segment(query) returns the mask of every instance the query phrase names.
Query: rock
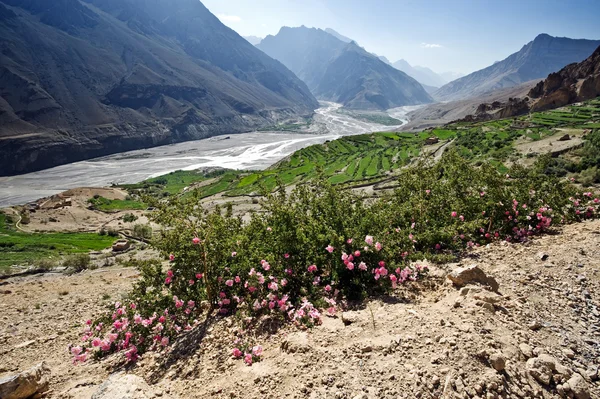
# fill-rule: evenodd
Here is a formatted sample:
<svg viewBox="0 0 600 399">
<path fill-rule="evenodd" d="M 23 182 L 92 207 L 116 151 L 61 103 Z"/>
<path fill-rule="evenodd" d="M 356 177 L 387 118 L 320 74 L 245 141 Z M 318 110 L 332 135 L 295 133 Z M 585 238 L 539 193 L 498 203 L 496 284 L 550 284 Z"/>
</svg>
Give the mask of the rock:
<svg viewBox="0 0 600 399">
<path fill-rule="evenodd" d="M 560 141 L 567 141 L 571 140 L 571 138 L 569 134 L 566 134 L 562 136 L 557 140 Z"/>
<path fill-rule="evenodd" d="M 536 254 L 537 258 L 541 260 L 542 261 L 544 261 L 548 259 L 549 255 L 543 252 L 540 252 Z"/>
<path fill-rule="evenodd" d="M 115 242 L 112 246 L 112 251 L 115 252 L 121 252 L 125 251 L 129 249 L 131 245 L 129 241 L 129 240 L 124 239 L 120 239 Z"/>
<path fill-rule="evenodd" d="M 575 354 L 573 350 L 567 348 L 563 350 L 563 354 L 568 358 L 570 359 L 574 359 L 575 358 Z"/>
<path fill-rule="evenodd" d="M 447 277 L 452 281 L 454 285 L 462 287 L 470 283 L 477 283 L 488 286 L 494 291 L 498 291 L 499 285 L 496 280 L 492 277 L 488 277 L 477 265 L 473 265 L 466 267 L 462 268 L 458 268 L 452 271 Z"/>
<path fill-rule="evenodd" d="M 530 345 L 523 343 L 519 345 L 519 349 L 526 359 L 533 357 L 533 350 Z"/>
<path fill-rule="evenodd" d="M 297 332 L 295 333 L 289 334 L 287 338 L 282 342 L 281 347 L 282 350 L 288 353 L 305 353 L 310 350 L 310 346 L 308 340 L 308 335 L 304 332 Z"/>
<path fill-rule="evenodd" d="M 101 384 L 97 391 L 92 395 L 92 399 L 149 399 L 154 397 L 155 395 L 152 389 L 141 377 L 131 374 L 126 374 L 122 372 L 120 373 L 112 374 L 105 382 Z"/>
<path fill-rule="evenodd" d="M 358 322 L 359 320 L 359 316 L 358 312 L 353 311 L 349 311 L 347 312 L 342 312 L 341 316 L 342 322 L 346 325 L 352 324 Z"/>
<path fill-rule="evenodd" d="M 590 394 L 589 386 L 581 375 L 577 373 L 573 373 L 571 377 L 567 382 L 570 389 L 576 399 L 588 399 L 591 397 Z"/>
<path fill-rule="evenodd" d="M 35 340 L 31 340 L 24 342 L 15 346 L 14 349 L 18 349 L 26 347 L 31 345 L 35 343 L 37 341 Z"/>
<path fill-rule="evenodd" d="M 539 321 L 535 320 L 536 321 L 532 321 L 529 325 L 529 328 L 534 331 L 536 331 L 542 328 L 543 326 Z"/>
<path fill-rule="evenodd" d="M 553 373 L 558 374 L 563 380 L 571 377 L 572 371 L 558 362 L 554 357 L 546 354 L 541 354 L 537 357 L 529 359 L 526 364 L 526 368 L 529 374 L 534 378 L 545 385 L 549 385 L 553 378 Z"/>
<path fill-rule="evenodd" d="M 500 372 L 504 370 L 505 368 L 506 360 L 504 356 L 500 353 L 495 353 L 489 356 L 490 365 L 497 371 Z"/>
<path fill-rule="evenodd" d="M 5 377 L 0 379 L 0 398 L 5 399 L 24 399 L 34 395 L 45 391 L 48 387 L 50 371 L 44 362 L 42 362 L 28 370 L 16 375 Z"/>
</svg>

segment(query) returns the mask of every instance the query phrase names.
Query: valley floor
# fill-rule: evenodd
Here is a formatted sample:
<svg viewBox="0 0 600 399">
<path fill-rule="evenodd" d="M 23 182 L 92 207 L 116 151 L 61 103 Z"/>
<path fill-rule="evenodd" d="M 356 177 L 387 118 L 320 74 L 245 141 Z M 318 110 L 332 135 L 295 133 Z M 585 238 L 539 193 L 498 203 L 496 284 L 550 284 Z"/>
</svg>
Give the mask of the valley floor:
<svg viewBox="0 0 600 399">
<path fill-rule="evenodd" d="M 231 357 L 233 327 L 230 319 L 219 319 L 208 327 L 204 336 L 198 328 L 173 347 L 170 354 L 146 355 L 135 368 L 121 371 L 143 378 L 132 377 L 127 383 L 130 398 L 425 398 L 560 398 L 557 388 L 567 397 L 586 398 L 600 397 L 599 367 L 600 363 L 600 219 L 563 227 L 558 234 L 541 237 L 523 245 L 495 244 L 474 251 L 461 264 L 431 265 L 431 276 L 418 285 L 406 287 L 395 296 L 371 300 L 334 317 L 325 317 L 322 325 L 305 332 L 289 325 L 259 339 L 264 348 L 264 360 L 249 367 Z M 52 372 L 50 398 L 90 398 L 114 368 L 116 358 L 74 366 L 66 347 L 80 338 L 78 327 L 85 320 L 99 314 L 107 302 L 116 300 L 130 288 L 137 275 L 136 270 L 113 267 L 87 271 L 70 276 L 51 274 L 8 279 L 0 288 L 3 311 L 0 323 L 0 373 L 16 372 L 45 360 Z M 500 284 L 499 294 L 476 288 L 458 290 L 444 277 L 451 269 L 476 263 Z M 555 370 L 547 369 L 553 379 L 551 386 L 543 386 L 533 376 L 543 368 L 539 362 L 553 358 Z M 579 385 L 571 387 L 564 382 L 580 373 Z M 118 389 L 121 376 L 113 378 L 112 388 Z"/>
</svg>

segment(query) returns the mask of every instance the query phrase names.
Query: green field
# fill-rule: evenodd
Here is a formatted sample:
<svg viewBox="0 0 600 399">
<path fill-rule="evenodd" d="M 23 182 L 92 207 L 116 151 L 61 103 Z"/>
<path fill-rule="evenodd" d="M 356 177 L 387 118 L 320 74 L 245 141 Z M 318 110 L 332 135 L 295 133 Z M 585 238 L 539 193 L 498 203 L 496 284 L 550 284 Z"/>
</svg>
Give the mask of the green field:
<svg viewBox="0 0 600 399">
<path fill-rule="evenodd" d="M 104 249 L 111 246 L 115 238 L 91 233 L 25 233 L 17 230 L 12 223 L 8 223 L 6 215 L 0 213 L 0 272 L 7 271 L 12 265 L 22 265 L 35 263 L 39 259 L 50 259 L 57 260 L 62 256 L 73 253 L 84 253 L 91 250 L 95 251 Z"/>
<path fill-rule="evenodd" d="M 252 172 L 223 170 L 220 174 L 204 175 L 199 172 L 175 172 L 125 188 L 145 188 L 146 192 L 164 196 L 174 194 L 193 183 L 213 177 L 214 181 L 198 189 L 199 197 L 205 197 L 223 192 L 230 196 L 257 194 L 265 190 L 274 190 L 278 184 L 288 185 L 310 181 L 320 173 L 333 184 L 348 187 L 390 179 L 390 174 L 407 164 L 420 154 L 426 139 L 435 136 L 443 143 L 449 141 L 465 157 L 474 161 L 485 159 L 491 161 L 503 171 L 505 163 L 523 157 L 513 147 L 518 139 L 536 141 L 559 133 L 558 128 L 589 130 L 600 127 L 600 100 L 596 99 L 580 105 L 573 105 L 554 110 L 530 114 L 516 118 L 474 123 L 459 122 L 417 133 L 385 132 L 343 137 L 337 140 L 301 149 L 273 167 L 263 171 Z"/>
<path fill-rule="evenodd" d="M 95 197 L 88 200 L 91 206 L 98 210 L 105 212 L 110 212 L 124 210 L 142 210 L 148 208 L 143 202 L 132 200 L 112 200 L 99 196 L 100 197 Z"/>
</svg>

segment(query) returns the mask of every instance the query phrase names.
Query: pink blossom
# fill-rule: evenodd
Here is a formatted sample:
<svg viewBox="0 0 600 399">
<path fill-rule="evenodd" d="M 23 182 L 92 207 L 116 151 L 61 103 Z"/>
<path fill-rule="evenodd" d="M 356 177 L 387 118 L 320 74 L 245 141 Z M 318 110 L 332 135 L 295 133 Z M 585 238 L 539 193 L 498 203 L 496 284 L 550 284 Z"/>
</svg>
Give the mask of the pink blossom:
<svg viewBox="0 0 600 399">
<path fill-rule="evenodd" d="M 262 265 L 262 266 L 265 271 L 269 271 L 270 269 L 270 264 L 268 262 L 264 262 Z"/>
<path fill-rule="evenodd" d="M 277 283 L 273 282 L 272 282 L 268 284 L 268 288 L 273 291 L 277 291 L 278 290 L 278 286 Z"/>
<path fill-rule="evenodd" d="M 237 275 L 234 279 L 235 283 L 239 283 L 241 282 L 241 278 L 238 276 Z"/>
<path fill-rule="evenodd" d="M 464 218 L 465 219 L 463 215 L 461 215 L 460 214 L 459 219 L 464 222 Z"/>
<path fill-rule="evenodd" d="M 426 194 L 429 195 L 431 191 L 432 190 L 427 189 L 426 191 L 425 189 Z"/>
<path fill-rule="evenodd" d="M 225 283 L 228 287 L 232 287 L 234 283 L 233 280 L 230 279 L 225 282 Z"/>
<path fill-rule="evenodd" d="M 93 339 L 92 344 L 93 347 L 98 347 L 102 345 L 102 340 L 99 338 L 97 337 Z"/>
<path fill-rule="evenodd" d="M 348 244 L 352 244 L 353 240 L 354 239 L 350 238 L 346 240 L 347 245 Z"/>
<path fill-rule="evenodd" d="M 325 248 L 327 252 L 332 253 L 334 251 L 334 247 L 330 245 L 329 245 Z"/>
<path fill-rule="evenodd" d="M 283 278 L 282 280 L 281 278 L 281 286 L 284 287 L 286 286 L 288 282 L 287 279 Z"/>
<path fill-rule="evenodd" d="M 137 313 L 134 317 L 134 323 L 137 324 L 141 324 L 142 322 L 142 317 L 138 314 Z"/>
<path fill-rule="evenodd" d="M 312 266 L 311 264 L 308 268 L 308 272 L 316 272 L 317 270 L 317 266 L 313 264 Z"/>
<path fill-rule="evenodd" d="M 452 211 L 451 214 L 451 216 L 454 218 L 458 216 L 456 215 L 458 215 L 456 211 Z"/>
<path fill-rule="evenodd" d="M 195 275 L 196 279 L 202 279 L 203 277 L 203 273 L 198 273 Z"/>
<path fill-rule="evenodd" d="M 189 283 L 190 287 L 192 285 L 194 285 L 195 281 L 192 279 L 190 279 L 188 283 Z"/>
<path fill-rule="evenodd" d="M 116 341 L 118 337 L 118 334 L 116 333 L 108 333 L 107 336 L 108 339 L 111 343 Z"/>
<path fill-rule="evenodd" d="M 354 257 L 359 257 L 361 256 L 361 252 L 358 250 L 357 249 L 354 253 Z"/>
<path fill-rule="evenodd" d="M 169 260 L 172 261 L 176 260 L 175 259 L 175 258 L 174 254 L 170 254 L 169 256 Z"/>
<path fill-rule="evenodd" d="M 326 292 L 330 292 L 332 288 L 331 287 L 330 285 L 326 285 L 324 288 L 324 289 Z"/>
<path fill-rule="evenodd" d="M 347 269 L 349 270 L 353 270 L 354 268 L 354 264 L 352 262 L 348 262 L 346 265 Z"/>
<path fill-rule="evenodd" d="M 238 358 L 242 357 L 243 353 L 240 349 L 236 348 L 233 348 L 232 352 L 232 356 L 237 359 Z"/>
<path fill-rule="evenodd" d="M 289 253 L 285 253 L 284 256 L 285 259 L 287 259 L 291 256 L 290 255 Z"/>
<path fill-rule="evenodd" d="M 395 275 L 391 274 L 390 277 L 390 279 L 392 283 L 392 288 L 395 289 L 397 285 L 397 277 Z"/>
<path fill-rule="evenodd" d="M 252 354 L 255 356 L 260 357 L 262 355 L 263 351 L 263 350 L 262 346 L 258 345 L 252 348 Z"/>
<path fill-rule="evenodd" d="M 237 251 L 236 253 L 235 251 L 231 253 L 232 258 L 233 257 L 237 256 Z"/>
<path fill-rule="evenodd" d="M 201 240 L 197 237 L 194 237 L 192 240 L 193 244 L 197 245 L 200 244 Z"/>
<path fill-rule="evenodd" d="M 366 266 L 365 262 L 360 262 L 359 266 L 357 267 L 361 270 L 366 271 L 367 269 L 367 264 Z"/>
<path fill-rule="evenodd" d="M 365 243 L 368 245 L 372 245 L 373 243 L 373 236 L 367 235 L 365 238 Z"/>
<path fill-rule="evenodd" d="M 382 244 L 378 242 L 376 242 L 375 245 L 375 247 L 377 251 L 381 251 L 382 247 Z"/>
<path fill-rule="evenodd" d="M 230 305 L 231 301 L 230 299 L 226 298 L 222 300 L 222 304 L 225 306 L 226 306 Z"/>
<path fill-rule="evenodd" d="M 252 355 L 250 354 L 246 354 L 244 357 L 244 362 L 249 366 L 253 365 L 252 364 Z"/>
<path fill-rule="evenodd" d="M 76 356 L 82 353 L 83 348 L 79 346 L 75 346 L 70 348 L 70 351 L 73 356 Z"/>
<path fill-rule="evenodd" d="M 267 229 L 266 230 L 270 232 L 271 230 L 272 232 L 272 228 L 271 227 L 267 227 Z"/>
<path fill-rule="evenodd" d="M 168 346 L 169 342 L 169 338 L 167 337 L 162 337 L 161 342 L 161 346 L 165 347 Z"/>
</svg>

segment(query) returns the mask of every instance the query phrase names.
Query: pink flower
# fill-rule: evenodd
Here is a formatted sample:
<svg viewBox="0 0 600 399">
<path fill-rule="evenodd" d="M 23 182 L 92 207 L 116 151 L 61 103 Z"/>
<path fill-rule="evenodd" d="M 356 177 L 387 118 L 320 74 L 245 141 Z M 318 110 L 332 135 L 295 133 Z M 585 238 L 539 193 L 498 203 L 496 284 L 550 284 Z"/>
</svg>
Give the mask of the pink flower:
<svg viewBox="0 0 600 399">
<path fill-rule="evenodd" d="M 270 269 L 270 264 L 268 262 L 264 262 L 262 265 L 262 266 L 265 271 L 269 271 Z"/>
<path fill-rule="evenodd" d="M 169 342 L 169 338 L 167 337 L 163 337 L 161 340 L 161 346 L 165 347 L 168 346 Z"/>
<path fill-rule="evenodd" d="M 288 282 L 287 279 L 283 278 L 281 281 L 281 286 L 284 287 L 286 286 Z"/>
<path fill-rule="evenodd" d="M 347 245 L 348 244 L 352 244 L 353 240 L 354 239 L 350 238 L 346 240 Z"/>
<path fill-rule="evenodd" d="M 458 216 L 456 215 L 458 215 L 456 211 L 452 211 L 451 214 L 451 216 L 454 218 Z"/>
<path fill-rule="evenodd" d="M 234 279 L 235 283 L 239 283 L 241 282 L 241 278 L 238 276 L 237 275 Z"/>
<path fill-rule="evenodd" d="M 246 354 L 244 357 L 244 362 L 249 366 L 253 365 L 252 364 L 252 355 L 250 354 Z"/>
<path fill-rule="evenodd" d="M 233 257 L 237 256 L 237 251 L 236 253 L 235 251 L 231 253 L 232 258 Z"/>
<path fill-rule="evenodd" d="M 354 253 L 354 257 L 360 257 L 361 253 L 359 250 L 356 250 Z"/>
<path fill-rule="evenodd" d="M 330 292 L 332 288 L 331 287 L 330 285 L 326 285 L 324 288 L 324 289 L 326 292 Z"/>
<path fill-rule="evenodd" d="M 324 249 L 330 253 L 332 253 L 334 251 L 334 247 L 333 247 L 330 245 L 329 245 Z"/>
<path fill-rule="evenodd" d="M 353 270 L 354 268 L 354 264 L 352 262 L 348 262 L 347 264 L 346 262 L 346 266 L 348 270 Z"/>
<path fill-rule="evenodd" d="M 169 256 L 169 260 L 172 261 L 176 260 L 175 259 L 175 258 L 174 254 L 170 254 Z"/>
<path fill-rule="evenodd" d="M 378 242 L 376 242 L 375 245 L 376 250 L 379 251 L 382 249 L 382 244 Z"/>
<path fill-rule="evenodd" d="M 192 240 L 193 244 L 197 245 L 200 244 L 201 240 L 197 237 L 194 237 Z"/>
<path fill-rule="evenodd" d="M 73 356 L 76 356 L 82 353 L 82 347 L 78 346 L 73 346 L 75 347 L 71 347 L 70 351 Z"/>
<path fill-rule="evenodd" d="M 93 339 L 92 344 L 93 347 L 98 347 L 102 345 L 102 341 L 101 339 L 96 337 L 96 338 Z"/>
<path fill-rule="evenodd" d="M 252 348 L 252 354 L 255 356 L 260 357 L 262 355 L 263 351 L 263 350 L 262 346 L 258 345 Z"/>
<path fill-rule="evenodd" d="M 232 352 L 232 356 L 237 359 L 241 357 L 242 357 L 243 353 L 240 349 L 236 348 L 233 348 Z"/>
<path fill-rule="evenodd" d="M 108 334 L 107 335 L 108 339 L 110 343 L 117 341 L 118 335 L 117 333 L 110 333 Z"/>
<path fill-rule="evenodd" d="M 272 228 L 271 227 L 267 227 L 267 231 L 270 231 L 268 232 L 272 231 Z"/>
<path fill-rule="evenodd" d="M 168 285 L 172 282 L 172 281 L 171 277 L 167 277 L 165 280 L 165 284 Z"/>
<path fill-rule="evenodd" d="M 142 322 L 142 317 L 138 314 L 137 313 L 134 317 L 134 323 L 137 324 L 141 324 Z"/>
<path fill-rule="evenodd" d="M 167 276 L 171 278 L 175 275 L 174 274 L 172 270 L 168 270 L 167 272 Z"/>
<path fill-rule="evenodd" d="M 373 243 L 373 236 L 367 235 L 365 238 L 365 243 L 368 245 L 372 245 Z"/>
<path fill-rule="evenodd" d="M 195 275 L 196 279 L 202 279 L 203 277 L 203 273 L 198 273 Z"/>
<path fill-rule="evenodd" d="M 390 279 L 392 283 L 392 288 L 395 289 L 397 285 L 397 277 L 395 275 L 391 274 L 390 277 Z"/>
<path fill-rule="evenodd" d="M 317 266 L 313 264 L 312 266 L 311 264 L 308 268 L 308 272 L 316 272 L 317 270 Z"/>
<path fill-rule="evenodd" d="M 285 253 L 284 256 L 285 259 L 287 259 L 291 256 L 290 255 L 289 253 Z"/>
<path fill-rule="evenodd" d="M 367 265 L 363 262 L 361 262 L 358 267 L 360 270 L 365 271 L 367 270 Z"/>
<path fill-rule="evenodd" d="M 427 189 L 426 191 L 425 189 L 426 194 L 429 195 L 431 191 L 432 190 Z"/>
<path fill-rule="evenodd" d="M 190 287 L 192 285 L 194 285 L 195 281 L 192 279 L 190 279 L 188 283 L 189 283 Z"/>
<path fill-rule="evenodd" d="M 277 283 L 273 282 L 272 282 L 268 284 L 268 288 L 273 291 L 277 291 L 278 290 L 278 286 Z"/>
<path fill-rule="evenodd" d="M 230 279 L 225 282 L 225 283 L 228 287 L 232 287 L 234 282 L 232 282 L 234 281 Z"/>
<path fill-rule="evenodd" d="M 460 214 L 459 219 L 464 222 L 464 218 L 465 219 L 463 215 L 461 215 Z"/>
</svg>

